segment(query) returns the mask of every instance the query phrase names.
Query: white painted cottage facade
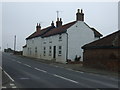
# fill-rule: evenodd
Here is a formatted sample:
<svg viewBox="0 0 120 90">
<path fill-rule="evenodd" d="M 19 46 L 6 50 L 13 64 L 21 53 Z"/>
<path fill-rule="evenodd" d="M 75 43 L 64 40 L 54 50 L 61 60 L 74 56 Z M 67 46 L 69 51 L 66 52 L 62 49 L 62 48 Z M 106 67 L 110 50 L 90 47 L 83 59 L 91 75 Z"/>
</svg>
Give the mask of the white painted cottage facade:
<svg viewBox="0 0 120 90">
<path fill-rule="evenodd" d="M 65 63 L 69 60 L 74 60 L 76 56 L 76 54 L 78 58 L 80 55 L 81 59 L 79 60 L 83 61 L 83 50 L 80 48 L 84 45 L 100 38 L 102 35 L 97 31 L 93 28 L 89 27 L 84 21 L 84 14 L 82 10 L 80 11 L 78 8 L 78 12 L 76 14 L 76 21 L 71 22 L 64 25 L 62 25 L 62 20 L 58 18 L 57 17 L 56 26 L 55 28 L 53 21 L 50 26 L 41 30 L 40 24 L 36 26 L 36 31 L 27 38 L 26 39 L 26 44 L 27 45 L 23 46 L 23 55 L 25 56 L 38 58 L 50 60 L 55 60 L 56 62 L 60 62 Z"/>
</svg>

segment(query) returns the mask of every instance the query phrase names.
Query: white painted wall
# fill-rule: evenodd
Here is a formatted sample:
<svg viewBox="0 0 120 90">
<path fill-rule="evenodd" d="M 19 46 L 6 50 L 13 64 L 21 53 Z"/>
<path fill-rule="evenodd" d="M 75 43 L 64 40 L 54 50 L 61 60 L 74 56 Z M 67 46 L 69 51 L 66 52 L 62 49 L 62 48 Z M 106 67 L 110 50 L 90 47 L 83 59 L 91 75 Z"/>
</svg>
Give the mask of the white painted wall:
<svg viewBox="0 0 120 90">
<path fill-rule="evenodd" d="M 27 47 L 26 47 L 24 48 L 23 49 L 23 56 L 27 56 Z"/>
<path fill-rule="evenodd" d="M 57 35 L 52 36 L 43 38 L 42 41 L 42 59 L 53 60 L 53 51 L 53 47 L 56 46 L 56 62 L 60 62 L 65 63 L 66 61 L 66 35 L 64 32 L 62 35 L 61 33 L 62 41 L 59 41 L 59 34 Z M 62 55 L 60 57 L 58 54 L 58 47 L 61 46 L 62 46 L 62 50 L 60 51 L 62 51 Z M 52 54 L 50 57 L 49 54 L 49 46 L 50 46 L 52 47 L 51 52 L 52 50 Z M 46 47 L 46 56 L 43 55 L 43 48 Z M 48 43 L 51 41 L 53 43 Z M 46 44 L 43 43 L 46 42 Z"/>
<path fill-rule="evenodd" d="M 41 55 L 41 37 L 36 37 L 36 38 L 28 39 L 28 40 L 26 40 L 27 47 L 25 48 L 25 50 L 24 50 L 24 48 L 23 48 L 23 52 L 24 54 L 22 54 L 30 57 L 40 58 Z M 37 53 L 35 53 L 35 48 L 37 47 Z M 28 48 L 29 48 L 29 51 L 28 51 Z M 30 54 L 30 51 L 31 51 L 31 54 Z M 31 49 L 31 50 L 30 50 Z M 25 51 L 26 51 L 26 52 Z"/>
<path fill-rule="evenodd" d="M 63 33 L 62 35 L 61 33 L 62 41 L 59 41 L 59 34 L 57 35 L 52 36 L 43 38 L 39 37 L 34 38 L 30 39 L 29 38 L 26 42 L 27 46 L 26 48 L 23 48 L 23 55 L 26 56 L 38 58 L 50 60 L 53 60 L 53 47 L 56 46 L 56 60 L 55 58 L 56 62 L 59 62 L 66 63 L 66 39 L 67 41 L 66 37 L 66 33 Z M 60 57 L 58 54 L 58 47 L 61 46 L 62 46 L 62 51 L 61 49 L 62 53 Z M 49 46 L 51 46 L 51 56 L 49 56 Z M 43 55 L 44 51 L 44 47 L 46 47 L 46 51 L 45 49 L 46 55 L 45 56 Z M 35 47 L 37 47 L 37 55 L 35 52 Z M 30 49 L 31 47 L 31 53 L 30 55 L 30 51 L 28 51 L 28 47 Z M 50 43 L 51 42 L 53 43 Z"/>
<path fill-rule="evenodd" d="M 27 40 L 26 41 L 27 47 L 25 48 L 23 48 L 23 55 L 31 57 L 40 58 L 42 59 L 53 60 L 53 48 L 55 45 L 56 47 L 56 61 L 59 62 L 66 63 L 66 56 L 69 57 L 67 59 L 69 59 L 74 60 L 76 55 L 79 56 L 81 56 L 81 61 L 83 61 L 83 50 L 81 48 L 82 46 L 95 40 L 99 39 L 100 38 L 95 38 L 94 36 L 94 32 L 82 21 L 77 21 L 74 25 L 69 28 L 68 27 L 67 33 L 66 35 L 66 33 L 61 34 L 62 38 L 62 41 L 59 41 L 59 34 L 43 38 L 39 37 L 34 38 Z M 58 47 L 61 46 L 62 46 L 62 55 L 60 56 L 58 56 Z M 67 50 L 67 34 L 68 34 L 68 56 L 66 54 Z M 49 46 L 53 47 L 52 48 L 51 49 L 51 56 L 49 56 Z M 45 56 L 43 55 L 44 51 L 44 47 L 46 47 L 46 54 Z M 37 54 L 35 54 L 35 47 L 37 47 Z M 31 53 L 30 55 L 30 51 L 28 51 L 28 48 L 31 48 Z M 53 43 L 50 43 L 51 42 Z"/>
<path fill-rule="evenodd" d="M 82 46 L 92 41 L 94 41 L 94 33 L 84 22 L 80 21 L 79 21 L 76 23 L 71 27 L 67 30 L 68 36 L 68 59 L 74 60 L 76 55 L 79 56 L 81 56 L 81 61 L 83 61 L 83 50 L 81 48 Z"/>
</svg>

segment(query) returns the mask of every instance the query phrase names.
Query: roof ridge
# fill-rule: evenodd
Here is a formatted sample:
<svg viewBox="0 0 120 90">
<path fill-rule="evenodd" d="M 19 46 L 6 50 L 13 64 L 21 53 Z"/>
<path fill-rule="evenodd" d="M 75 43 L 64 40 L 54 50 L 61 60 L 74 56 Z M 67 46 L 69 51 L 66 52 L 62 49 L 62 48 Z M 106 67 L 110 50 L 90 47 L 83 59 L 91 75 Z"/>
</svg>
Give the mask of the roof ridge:
<svg viewBox="0 0 120 90">
<path fill-rule="evenodd" d="M 91 47 L 91 44 L 93 44 L 92 46 L 96 46 L 96 44 L 98 44 L 97 42 L 101 42 L 102 40 L 108 39 L 109 37 L 114 36 L 115 38 L 118 37 L 119 34 L 120 33 L 120 30 L 114 32 L 108 35 L 103 37 L 104 37 L 95 41 L 91 42 L 83 46 L 82 46 L 82 48 L 85 48 L 85 47 Z M 111 42 L 113 42 L 112 40 Z M 100 44 L 99 46 L 101 46 Z M 118 34 L 118 35 L 115 34 Z M 114 40 L 114 39 L 113 39 Z M 98 45 L 97 45 L 98 46 Z M 105 46 L 106 46 L 106 45 Z"/>
<path fill-rule="evenodd" d="M 66 32 L 66 28 L 67 29 L 71 26 L 77 22 L 78 21 L 74 21 L 67 23 L 59 27 L 54 28 L 49 32 L 48 32 L 41 37 L 46 37 L 58 34 Z"/>
<path fill-rule="evenodd" d="M 55 28 L 53 26 L 49 26 L 47 27 L 42 29 L 38 32 L 36 32 L 36 31 L 27 37 L 26 40 L 29 39 L 43 35 L 45 33 L 47 33 L 45 32 L 51 28 L 51 27 Z"/>
</svg>

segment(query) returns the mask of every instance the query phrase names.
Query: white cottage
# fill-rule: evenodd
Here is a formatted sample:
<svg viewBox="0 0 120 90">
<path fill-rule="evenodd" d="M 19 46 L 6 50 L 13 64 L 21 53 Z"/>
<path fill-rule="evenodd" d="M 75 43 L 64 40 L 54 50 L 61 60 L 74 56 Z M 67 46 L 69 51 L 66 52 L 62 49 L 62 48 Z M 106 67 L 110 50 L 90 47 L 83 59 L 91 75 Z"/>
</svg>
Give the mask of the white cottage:
<svg viewBox="0 0 120 90">
<path fill-rule="evenodd" d="M 78 9 L 77 13 L 76 14 L 76 20 L 68 23 L 64 25 L 62 25 L 62 19 L 57 18 L 56 25 L 55 27 L 53 21 L 50 26 L 41 30 L 41 26 L 37 24 L 36 29 L 36 31 L 28 37 L 26 39 L 26 44 L 27 45 L 23 46 L 23 55 L 26 56 L 33 57 L 50 60 L 55 60 L 56 62 L 60 62 L 65 63 L 69 60 L 75 60 L 75 57 L 81 57 L 80 60 L 83 61 L 83 50 L 80 48 L 84 45 L 98 39 L 103 35 L 98 32 L 98 31 L 93 28 L 89 27 L 84 21 L 84 14 L 82 10 Z"/>
</svg>

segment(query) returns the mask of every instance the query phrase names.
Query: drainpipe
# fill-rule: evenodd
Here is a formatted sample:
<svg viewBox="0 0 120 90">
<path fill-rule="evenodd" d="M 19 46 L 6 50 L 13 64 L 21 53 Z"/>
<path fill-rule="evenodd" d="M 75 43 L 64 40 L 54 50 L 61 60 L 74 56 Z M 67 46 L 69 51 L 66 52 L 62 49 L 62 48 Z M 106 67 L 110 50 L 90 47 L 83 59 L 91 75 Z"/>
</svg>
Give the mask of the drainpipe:
<svg viewBox="0 0 120 90">
<path fill-rule="evenodd" d="M 66 61 L 67 63 L 68 55 L 68 33 L 66 32 L 67 37 L 66 44 L 67 42 L 66 47 Z"/>
</svg>

